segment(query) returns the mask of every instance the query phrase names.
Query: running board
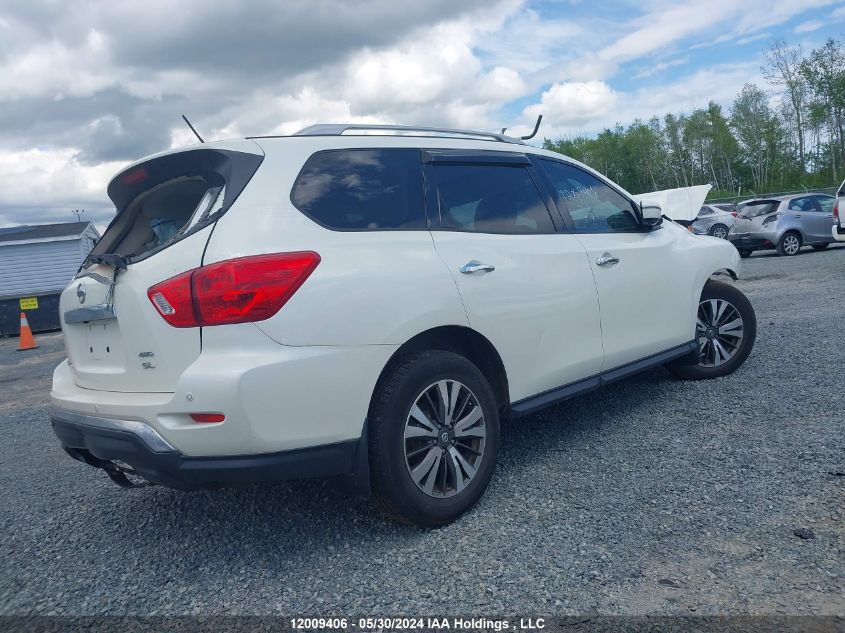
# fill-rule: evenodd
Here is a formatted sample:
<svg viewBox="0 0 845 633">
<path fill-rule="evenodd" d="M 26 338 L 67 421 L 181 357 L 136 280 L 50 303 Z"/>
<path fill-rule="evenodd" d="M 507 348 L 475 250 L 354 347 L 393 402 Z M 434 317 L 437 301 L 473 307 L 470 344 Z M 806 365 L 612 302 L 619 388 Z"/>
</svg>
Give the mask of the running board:
<svg viewBox="0 0 845 633">
<path fill-rule="evenodd" d="M 512 403 L 510 409 L 513 418 L 523 417 L 576 396 L 586 393 L 635 374 L 697 352 L 698 346 L 697 341 L 693 340 L 684 344 L 659 353 L 558 388 Z"/>
</svg>

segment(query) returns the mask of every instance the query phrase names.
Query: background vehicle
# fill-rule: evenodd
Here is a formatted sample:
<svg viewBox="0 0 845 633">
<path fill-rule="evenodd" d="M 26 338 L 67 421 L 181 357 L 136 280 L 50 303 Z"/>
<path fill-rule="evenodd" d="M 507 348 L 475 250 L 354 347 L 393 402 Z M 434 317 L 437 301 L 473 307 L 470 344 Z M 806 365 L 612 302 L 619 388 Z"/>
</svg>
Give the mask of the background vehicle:
<svg viewBox="0 0 845 633">
<path fill-rule="evenodd" d="M 838 241 L 845 241 L 845 183 L 844 181 L 836 193 L 836 200 L 833 208 L 834 224 L 832 232 L 832 236 Z"/>
<path fill-rule="evenodd" d="M 833 208 L 834 198 L 826 194 L 805 194 L 755 199 L 744 202 L 737 206 L 738 215 L 730 232 L 728 238 L 736 247 L 742 257 L 748 257 L 754 250 L 776 249 L 780 255 L 795 256 L 805 244 L 817 250 L 824 250 L 832 240 L 831 229 L 833 222 Z"/>
<path fill-rule="evenodd" d="M 671 221 L 664 223 L 659 205 L 633 201 L 629 194 L 584 165 L 502 135 L 449 130 L 392 128 L 379 137 L 369 126 L 313 126 L 294 136 L 219 142 L 159 154 L 128 167 L 108 185 L 118 213 L 82 271 L 62 295 L 61 308 L 68 359 L 55 370 L 52 396 L 54 429 L 70 456 L 105 470 L 120 485 L 130 485 L 129 475 L 178 488 L 311 476 L 341 476 L 374 497 L 391 516 L 422 525 L 438 525 L 454 519 L 479 499 L 496 468 L 500 417 L 517 417 L 662 363 L 683 378 L 702 379 L 728 375 L 743 363 L 753 347 L 756 325 L 753 309 L 738 289 L 710 278 L 717 271 L 736 275 L 740 257 L 727 242 L 699 239 Z"/>
<path fill-rule="evenodd" d="M 693 232 L 697 234 L 703 234 L 726 239 L 731 228 L 734 224 L 735 214 L 724 210 L 714 205 L 703 205 L 692 225 Z"/>
<path fill-rule="evenodd" d="M 736 203 L 715 203 L 708 206 L 714 207 L 718 209 L 732 214 L 732 217 L 736 217 Z"/>
</svg>

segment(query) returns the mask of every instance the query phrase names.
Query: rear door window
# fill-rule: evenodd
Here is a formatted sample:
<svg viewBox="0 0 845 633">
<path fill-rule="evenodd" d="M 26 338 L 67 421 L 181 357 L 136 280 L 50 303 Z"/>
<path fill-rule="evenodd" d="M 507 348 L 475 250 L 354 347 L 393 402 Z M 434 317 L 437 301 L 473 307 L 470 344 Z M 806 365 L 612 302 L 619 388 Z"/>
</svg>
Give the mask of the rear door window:
<svg viewBox="0 0 845 633">
<path fill-rule="evenodd" d="M 797 211 L 814 212 L 819 210 L 814 196 L 805 196 L 807 197 L 797 198 L 790 201 L 788 207 L 789 211 Z"/>
<path fill-rule="evenodd" d="M 467 232 L 503 234 L 522 234 L 555 233 L 555 228 L 543 198 L 525 164 L 452 164 L 447 162 L 432 165 L 431 170 L 436 186 L 439 202 L 441 228 Z"/>
<path fill-rule="evenodd" d="M 833 204 L 835 200 L 835 198 L 828 196 L 819 195 L 815 197 L 818 205 L 823 213 L 832 213 Z"/>
<path fill-rule="evenodd" d="M 296 208 L 322 226 L 335 230 L 364 231 L 426 229 L 421 167 L 419 149 L 345 149 L 321 151 L 311 156 L 303 167 L 292 190 L 291 199 Z"/>
</svg>

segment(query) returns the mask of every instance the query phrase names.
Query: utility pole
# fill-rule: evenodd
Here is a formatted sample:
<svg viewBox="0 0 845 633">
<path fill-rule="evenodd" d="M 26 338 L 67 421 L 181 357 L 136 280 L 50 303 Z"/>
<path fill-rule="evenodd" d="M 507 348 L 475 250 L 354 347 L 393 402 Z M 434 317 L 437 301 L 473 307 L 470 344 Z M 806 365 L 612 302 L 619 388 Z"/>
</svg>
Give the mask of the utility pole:
<svg viewBox="0 0 845 633">
<path fill-rule="evenodd" d="M 86 211 L 84 209 L 80 210 L 76 209 L 71 212 L 76 215 L 77 221 L 78 222 L 82 221 L 80 215 Z"/>
</svg>

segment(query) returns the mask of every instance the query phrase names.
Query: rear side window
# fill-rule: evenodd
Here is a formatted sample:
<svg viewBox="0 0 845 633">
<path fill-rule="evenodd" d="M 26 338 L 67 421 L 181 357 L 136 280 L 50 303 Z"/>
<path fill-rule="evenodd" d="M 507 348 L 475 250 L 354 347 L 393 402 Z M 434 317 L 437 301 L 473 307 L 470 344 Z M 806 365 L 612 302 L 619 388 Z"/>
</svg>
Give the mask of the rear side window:
<svg viewBox="0 0 845 633">
<path fill-rule="evenodd" d="M 291 195 L 292 203 L 305 215 L 325 227 L 336 230 L 401 230 L 426 228 L 421 168 L 419 151 L 414 149 L 351 149 L 347 150 L 330 150 L 319 152 L 310 157 L 299 174 Z"/>
<path fill-rule="evenodd" d="M 510 234 L 555 233 L 555 229 L 544 201 L 529 171 L 522 165 L 472 165 L 471 164 L 436 164 L 432 168 L 439 198 L 440 220 L 442 228 L 471 232 Z"/>
</svg>

